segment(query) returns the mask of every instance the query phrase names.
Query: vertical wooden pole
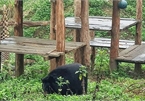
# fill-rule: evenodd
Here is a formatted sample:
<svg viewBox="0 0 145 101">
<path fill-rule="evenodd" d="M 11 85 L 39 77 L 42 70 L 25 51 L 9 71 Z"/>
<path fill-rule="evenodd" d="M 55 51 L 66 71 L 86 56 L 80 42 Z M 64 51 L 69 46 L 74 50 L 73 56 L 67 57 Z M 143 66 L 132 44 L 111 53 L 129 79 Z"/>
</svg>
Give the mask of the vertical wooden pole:
<svg viewBox="0 0 145 101">
<path fill-rule="evenodd" d="M 56 9 L 56 2 L 52 2 L 51 0 L 51 15 L 50 20 L 51 18 L 50 23 L 50 39 L 52 40 L 56 40 L 56 31 L 55 27 L 56 23 L 56 11 L 55 13 Z"/>
<path fill-rule="evenodd" d="M 59 52 L 65 52 L 65 22 L 64 13 L 63 0 L 56 0 L 56 50 Z M 57 66 L 64 65 L 65 63 L 65 55 L 63 55 L 58 58 L 57 59 Z"/>
<path fill-rule="evenodd" d="M 81 13 L 81 0 L 74 0 L 74 13 L 75 17 L 79 17 L 80 19 Z M 74 61 L 77 63 L 82 63 L 82 60 L 83 54 L 81 54 L 81 49 L 77 49 L 74 53 Z M 80 42 L 80 34 L 81 32 L 80 31 L 82 30 L 78 29 L 74 29 L 74 35 L 73 33 L 74 37 L 74 41 L 76 42 Z M 81 21 L 79 20 L 80 21 L 76 20 L 76 23 L 79 22 Z"/>
<path fill-rule="evenodd" d="M 118 8 L 118 4 L 119 0 L 113 0 L 113 7 L 112 22 L 112 29 L 111 33 L 112 31 L 111 36 L 111 41 L 110 56 L 110 70 L 112 71 L 117 69 L 117 64 L 115 60 L 117 58 L 119 49 L 119 41 L 120 27 L 120 9 Z"/>
<path fill-rule="evenodd" d="M 51 14 L 50 27 L 50 39 L 52 40 L 56 40 L 56 28 L 55 30 L 56 22 L 56 11 L 55 13 L 56 9 L 56 2 L 51 1 Z M 52 59 L 50 61 L 50 71 L 51 71 L 56 68 L 56 58 Z"/>
<path fill-rule="evenodd" d="M 2 66 L 2 60 L 1 62 L 2 58 L 1 55 L 2 57 L 1 53 L 3 52 L 0 52 L 0 73 L 2 69 L 1 64 Z"/>
<path fill-rule="evenodd" d="M 15 20 L 17 24 L 14 28 L 14 32 L 15 36 L 23 36 L 23 0 L 15 0 Z M 15 69 L 16 73 L 15 75 L 17 76 L 21 76 L 19 75 L 23 74 L 24 70 L 24 55 L 22 54 L 16 54 L 15 61 L 16 59 L 16 71 Z"/>
<path fill-rule="evenodd" d="M 81 59 L 83 59 L 83 63 L 82 64 L 88 67 L 90 67 L 90 42 L 89 27 L 89 1 L 87 0 L 81 0 L 81 5 L 82 3 L 81 8 L 81 26 L 82 24 L 80 39 L 81 42 L 85 42 L 86 44 L 85 48 L 84 49 L 84 53 L 81 54 L 83 54 L 83 58 Z"/>
<path fill-rule="evenodd" d="M 95 65 L 95 61 L 96 51 L 95 47 L 91 47 L 91 71 L 93 71 Z M 95 31 L 94 30 L 90 30 L 90 34 L 91 40 L 94 39 L 95 35 Z"/>
<path fill-rule="evenodd" d="M 81 13 L 81 0 L 74 0 L 74 15 L 75 17 L 79 17 L 80 19 Z M 75 29 L 74 32 L 74 41 L 79 42 L 80 42 L 80 29 Z M 76 23 L 79 22 L 81 21 L 77 21 L 76 19 Z"/>
<path fill-rule="evenodd" d="M 136 44 L 140 45 L 142 40 L 141 38 L 142 32 L 142 0 L 136 0 L 136 19 L 139 21 L 136 25 L 136 30 L 135 43 Z M 141 64 L 135 64 L 135 68 L 134 71 L 139 74 L 140 74 L 142 70 L 141 69 Z"/>
</svg>

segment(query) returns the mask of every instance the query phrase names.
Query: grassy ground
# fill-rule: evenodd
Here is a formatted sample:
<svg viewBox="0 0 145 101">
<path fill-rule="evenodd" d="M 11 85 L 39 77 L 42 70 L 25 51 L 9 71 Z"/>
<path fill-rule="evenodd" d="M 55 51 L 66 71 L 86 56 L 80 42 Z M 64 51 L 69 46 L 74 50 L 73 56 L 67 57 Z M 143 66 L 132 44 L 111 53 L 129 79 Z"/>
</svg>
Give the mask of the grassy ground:
<svg viewBox="0 0 145 101">
<path fill-rule="evenodd" d="M 25 67 L 25 73 L 21 76 L 17 78 L 13 76 L 13 71 L 11 71 L 11 65 L 14 65 L 14 57 L 12 56 L 10 62 L 9 60 L 9 65 L 5 66 L 0 74 L 0 101 L 55 101 L 85 101 L 94 99 L 96 101 L 141 101 L 145 100 L 145 82 L 144 78 L 145 76 L 144 74 L 139 76 L 134 73 L 133 70 L 134 65 L 130 64 L 121 64 L 119 70 L 115 72 L 111 73 L 109 71 L 109 60 L 107 52 L 107 50 L 98 50 L 97 53 L 95 64 L 95 69 L 94 67 L 92 74 L 91 72 L 89 76 L 88 89 L 88 94 L 79 96 L 63 96 L 55 94 L 51 94 L 46 96 L 43 95 L 41 80 L 41 78 L 45 77 L 47 75 L 49 67 L 49 63 L 48 62 L 44 62 L 42 57 L 29 55 L 25 56 L 25 58 L 30 58 L 35 60 L 36 62 L 32 64 L 33 65 L 27 64 Z M 37 1 L 32 0 L 28 0 L 24 0 L 24 19 L 29 20 L 35 20 L 37 21 L 41 19 L 45 20 L 49 20 L 50 14 L 47 12 L 50 12 L 50 6 L 48 2 L 46 4 L 44 1 L 40 0 L 35 0 Z M 100 16 L 104 14 L 105 13 L 101 10 L 106 6 L 100 6 L 103 4 L 107 6 L 106 3 L 99 1 L 101 3 L 95 3 L 98 1 L 92 0 L 89 1 L 93 1 L 90 5 L 90 14 L 94 15 L 98 15 Z M 135 11 L 132 11 L 135 6 L 132 7 L 131 3 L 135 3 L 130 0 L 129 7 L 125 10 L 121 10 L 121 14 L 122 14 L 124 18 L 124 12 L 127 11 L 130 13 L 125 13 L 125 17 L 129 17 L 133 15 L 131 18 L 135 16 L 136 15 L 131 13 L 135 13 Z M 134 38 L 134 33 L 135 28 L 131 28 L 128 32 L 130 32 L 130 34 L 121 34 L 121 37 L 126 38 Z M 24 35 L 27 36 L 35 36 L 35 29 L 31 28 L 28 30 L 24 30 Z M 13 7 L 14 0 L 1 0 L 0 3 L 0 8 L 2 8 L 2 4 L 9 4 Z M 70 6 L 66 8 L 66 15 L 64 16 L 71 16 L 71 15 L 69 11 L 73 12 L 72 10 L 68 10 L 69 7 L 71 9 L 72 5 L 72 3 Z M 67 63 L 71 63 L 73 62 L 73 58 L 68 55 L 66 61 Z M 42 29 L 43 30 L 38 36 L 42 36 L 44 30 L 47 35 L 48 33 L 48 27 L 46 31 L 45 31 L 41 26 L 38 30 Z M 112 16 L 111 15 L 110 11 L 108 11 L 108 15 Z M 102 32 L 101 34 L 97 33 L 98 36 L 102 35 Z M 145 39 L 144 35 L 145 35 L 143 32 L 143 39 Z M 67 5 L 69 5 L 69 2 L 66 2 Z M 107 9 L 105 11 L 109 9 L 107 7 Z M 103 35 L 106 36 L 106 34 Z M 97 6 L 97 11 L 96 9 Z M 44 35 L 43 38 L 45 37 Z M 143 69 L 144 71 L 144 66 Z"/>
<path fill-rule="evenodd" d="M 8 68 L 7 70 L 3 68 L 3 71 L 4 72 L 0 73 L 0 101 L 47 101 L 45 100 L 54 101 L 73 101 L 74 99 L 77 101 L 86 101 L 90 100 L 95 99 L 95 101 L 105 100 L 110 101 L 140 101 L 145 100 L 145 82 L 143 77 L 145 77 L 144 75 L 139 76 L 132 72 L 133 71 L 132 69 L 133 65 L 129 64 L 121 64 L 120 67 L 119 71 L 113 72 L 114 73 L 109 73 L 109 68 L 104 67 L 108 64 L 102 66 L 100 70 L 99 63 L 101 55 L 98 56 L 100 57 L 96 56 L 96 59 L 98 59 L 98 64 L 97 62 L 93 72 L 89 74 L 88 90 L 88 94 L 79 96 L 73 95 L 75 96 L 63 96 L 55 94 L 51 94 L 44 97 L 41 84 L 41 78 L 45 77 L 47 74 L 49 65 L 48 62 L 44 62 L 42 57 L 36 56 L 35 57 L 35 63 L 31 65 L 26 65 L 25 68 L 25 73 L 21 76 L 17 78 L 13 76 L 11 76 L 12 74 L 10 70 L 8 75 Z M 72 61 L 72 57 L 66 55 L 67 59 L 67 63 L 71 63 Z M 103 63 L 105 64 L 105 60 L 108 61 L 108 59 L 107 58 L 103 58 L 104 62 Z M 96 86 L 97 84 L 97 88 L 96 90 Z"/>
</svg>

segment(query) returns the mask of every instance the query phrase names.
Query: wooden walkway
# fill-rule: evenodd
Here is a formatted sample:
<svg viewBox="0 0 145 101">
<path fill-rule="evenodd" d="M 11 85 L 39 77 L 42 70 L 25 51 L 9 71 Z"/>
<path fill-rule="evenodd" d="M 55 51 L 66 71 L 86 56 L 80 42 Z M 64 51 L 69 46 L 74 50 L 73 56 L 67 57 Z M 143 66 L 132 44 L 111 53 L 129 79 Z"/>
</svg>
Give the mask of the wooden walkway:
<svg viewBox="0 0 145 101">
<path fill-rule="evenodd" d="M 19 37 L 15 36 L 13 37 L 7 38 L 1 41 L 0 48 L 0 52 L 8 52 L 22 54 L 34 54 L 41 55 L 48 58 L 48 59 L 52 57 L 58 57 L 63 54 L 65 54 L 61 52 L 57 52 L 56 49 L 56 42 L 55 40 L 39 39 L 33 38 Z M 84 46 L 85 46 L 85 43 L 81 42 L 66 42 L 65 47 L 66 47 L 65 51 L 67 54 L 67 52 L 75 50 Z"/>
<path fill-rule="evenodd" d="M 111 31 L 112 27 L 112 17 L 107 17 L 93 16 L 89 16 L 89 28 L 90 30 L 103 31 Z M 111 40 L 112 39 L 106 38 L 94 38 L 94 39 L 90 41 L 90 46 L 95 47 L 103 47 L 110 48 Z M 65 24 L 66 28 L 74 29 L 78 29 L 81 28 L 81 21 L 79 17 L 68 17 L 66 18 L 65 19 Z M 120 18 L 120 31 L 124 30 L 132 26 L 135 26 L 136 25 L 138 21 L 134 19 L 130 18 Z M 128 40 L 119 40 L 119 48 L 121 49 L 125 49 L 129 47 L 130 46 L 134 45 L 134 41 Z"/>
<path fill-rule="evenodd" d="M 119 40 L 119 48 L 122 49 L 126 49 L 120 52 L 118 57 L 117 57 L 116 61 L 120 62 L 124 62 L 137 63 L 145 64 L 145 42 L 142 42 L 142 45 L 134 45 L 135 43 L 135 41 L 129 40 Z M 89 19 L 89 28 L 90 30 L 103 31 L 111 31 L 112 27 L 112 19 L 113 18 L 109 17 L 90 16 Z M 93 47 L 92 50 L 91 58 L 92 62 L 92 67 L 94 66 L 95 54 L 95 47 L 103 47 L 110 48 L 111 43 L 111 39 L 107 38 L 95 38 L 90 41 L 90 46 Z M 81 28 L 81 22 L 80 18 L 68 17 L 65 20 L 66 28 L 74 29 L 78 29 Z M 129 18 L 120 18 L 120 31 L 124 30 L 130 27 L 135 26 L 138 22 L 137 20 Z"/>
<path fill-rule="evenodd" d="M 107 38 L 94 38 L 94 39 L 90 41 L 90 46 L 93 47 L 101 47 L 110 48 L 111 46 L 110 47 L 111 43 L 111 39 Z M 131 40 L 119 40 L 119 48 L 121 49 L 125 49 L 135 44 L 135 41 Z M 144 43 L 145 45 L 145 42 L 141 42 Z"/>
<path fill-rule="evenodd" d="M 134 45 L 120 52 L 119 55 L 116 60 L 119 62 L 123 62 L 136 63 L 145 64 L 145 44 L 141 44 L 143 45 Z"/>
<path fill-rule="evenodd" d="M 90 30 L 105 31 L 110 31 L 112 28 L 112 17 L 106 17 L 94 16 L 90 16 L 89 19 L 89 28 Z M 80 18 L 76 17 L 77 18 L 73 17 L 69 17 L 65 18 L 65 24 L 66 28 L 75 29 L 80 29 L 81 27 L 81 22 Z M 120 30 L 123 30 L 135 25 L 136 25 L 137 21 L 135 19 L 127 18 L 120 18 Z"/>
</svg>

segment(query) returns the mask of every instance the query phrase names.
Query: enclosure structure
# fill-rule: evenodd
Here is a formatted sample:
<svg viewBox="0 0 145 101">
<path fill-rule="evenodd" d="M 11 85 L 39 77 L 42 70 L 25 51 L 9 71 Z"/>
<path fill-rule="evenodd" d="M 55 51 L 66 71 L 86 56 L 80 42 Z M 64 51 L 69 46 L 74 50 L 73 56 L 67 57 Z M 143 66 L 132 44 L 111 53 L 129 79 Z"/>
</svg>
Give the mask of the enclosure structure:
<svg viewBox="0 0 145 101">
<path fill-rule="evenodd" d="M 95 17 L 97 16 L 92 17 L 88 17 L 89 21 L 89 28 L 90 30 L 101 31 L 110 31 L 111 33 L 111 39 L 101 38 L 94 38 L 94 39 L 90 41 L 90 45 L 92 48 L 92 53 L 91 57 L 92 61 L 92 66 L 94 66 L 95 54 L 95 47 L 105 47 L 110 48 L 110 70 L 112 71 L 117 69 L 118 63 L 119 62 L 128 62 L 135 63 L 135 72 L 141 73 L 141 64 L 139 63 L 145 63 L 144 52 L 144 50 L 142 46 L 140 46 L 141 42 L 141 38 L 142 12 L 142 0 L 136 0 L 136 19 L 126 18 L 120 18 L 120 9 L 118 6 L 118 4 L 120 0 L 113 0 L 113 8 L 112 17 Z M 80 31 L 79 29 L 82 29 L 83 23 L 81 19 L 82 16 L 79 16 L 82 14 L 78 14 L 77 17 L 70 17 L 66 18 L 66 27 L 69 28 L 73 29 L 77 29 L 77 31 L 76 31 L 78 35 L 79 37 Z M 121 31 L 130 27 L 133 27 L 131 26 L 136 26 L 135 39 L 135 41 L 123 40 L 119 40 L 120 31 Z M 80 7 L 78 6 L 81 2 L 78 1 L 80 0 L 75 0 L 77 3 L 77 7 L 79 7 L 75 9 L 79 10 Z M 126 49 L 124 48 L 128 48 L 129 46 L 130 48 L 125 50 L 120 53 L 119 52 L 119 48 Z M 83 11 L 82 11 L 77 11 L 75 12 L 84 13 Z M 140 50 L 138 54 L 134 51 L 139 50 Z M 138 44 L 137 46 L 133 46 L 131 45 Z M 85 8 L 88 8 L 88 5 L 86 5 L 87 7 Z M 131 46 L 133 47 L 131 49 L 130 45 Z M 142 43 L 144 43 L 143 41 Z"/>
<path fill-rule="evenodd" d="M 51 63 L 52 69 L 57 66 L 65 63 L 64 58 L 65 60 L 65 52 L 73 50 L 77 50 L 75 54 L 75 61 L 83 64 L 87 66 L 91 65 L 90 64 L 90 39 L 89 30 L 96 30 L 111 31 L 111 39 L 105 43 L 110 42 L 110 47 L 110 69 L 111 71 L 117 68 L 117 64 L 116 60 L 118 61 L 122 61 L 118 56 L 122 56 L 122 55 L 118 53 L 119 47 L 121 47 L 121 44 L 119 42 L 119 37 L 120 29 L 124 29 L 132 26 L 136 26 L 136 31 L 135 44 L 141 44 L 141 34 L 142 12 L 142 0 L 136 0 L 137 2 L 137 18 L 136 20 L 132 19 L 120 19 L 120 10 L 118 7 L 119 0 L 113 0 L 113 9 L 112 18 L 106 17 L 89 17 L 88 8 L 89 10 L 89 1 L 87 0 L 75 0 L 75 2 L 78 1 L 81 6 L 80 5 L 81 12 L 80 10 L 79 18 L 75 17 L 74 18 L 70 17 L 65 19 L 64 16 L 63 0 L 52 0 L 51 3 L 52 7 L 50 8 L 52 9 L 51 14 L 51 23 L 50 21 L 51 29 L 50 33 L 51 35 L 51 39 L 55 39 L 53 40 L 49 40 L 33 39 L 23 37 L 23 1 L 21 0 L 15 0 L 15 21 L 16 23 L 14 29 L 15 36 L 14 37 L 6 38 L 0 45 L 0 51 L 3 52 L 11 52 L 16 53 L 16 75 L 18 76 L 23 73 L 24 69 L 24 54 L 37 54 L 42 55 L 48 59 L 55 59 L 50 62 L 56 65 L 52 65 Z M 81 42 L 73 42 L 65 43 L 65 28 L 68 28 L 77 29 L 76 31 L 75 40 Z M 143 56 L 142 53 L 134 57 L 136 57 L 139 55 L 139 59 L 131 62 L 136 63 L 136 65 L 135 69 L 140 72 L 140 62 L 134 62 L 142 60 L 140 57 L 140 55 Z M 98 26 L 99 22 L 97 22 L 101 19 L 103 19 L 103 24 L 105 24 L 105 22 L 112 24 L 111 25 L 103 27 Z M 93 42 L 92 49 L 92 56 L 95 56 L 95 47 L 103 47 L 104 43 L 102 46 L 94 45 L 94 43 Z M 125 62 L 130 62 L 123 54 L 123 60 Z M 123 44 L 128 44 L 128 40 L 126 43 L 124 40 Z M 133 45 L 133 43 L 130 44 Z M 128 53 L 130 52 L 129 50 Z"/>
<path fill-rule="evenodd" d="M 90 45 L 89 43 L 90 39 L 90 35 L 88 34 L 89 32 L 89 22 L 88 18 L 89 14 L 88 10 L 89 8 L 88 9 L 89 5 L 88 7 L 89 1 L 87 0 L 80 0 L 78 1 L 82 3 L 78 3 L 81 5 L 81 8 L 79 8 L 83 13 L 82 12 L 80 16 L 81 24 L 80 32 L 79 34 L 75 34 L 77 35 L 76 37 L 78 42 L 84 42 L 86 45 L 83 49 L 81 48 L 76 49 L 77 53 L 77 55 L 75 57 L 75 62 L 81 63 L 82 64 L 88 67 L 90 66 Z M 60 30 L 65 29 L 60 26 L 60 28 L 58 29 L 57 30 L 55 26 L 57 25 L 58 18 L 57 20 L 58 16 L 57 14 L 58 10 L 59 9 L 60 11 L 58 12 L 62 12 L 63 10 L 64 9 L 60 9 L 58 8 L 57 4 L 57 0 L 53 1 L 51 3 L 51 22 L 50 27 L 51 25 L 50 30 L 50 38 L 54 40 L 58 40 L 56 39 L 63 37 L 61 36 L 57 36 L 56 34 L 59 29 Z M 54 68 L 57 66 L 52 63 L 57 61 L 54 59 L 49 63 L 51 63 L 51 67 Z M 61 3 L 63 3 L 62 1 L 64 0 L 60 0 Z M 67 26 L 65 22 L 65 27 L 67 27 Z M 62 19 L 61 17 L 60 19 Z M 66 20 L 64 21 L 66 22 Z M 63 47 L 62 45 L 61 47 Z"/>
<path fill-rule="evenodd" d="M 63 4 L 62 0 L 56 0 L 56 5 L 57 9 L 55 9 L 56 15 L 56 20 L 57 18 L 55 29 L 56 27 L 56 36 L 57 36 L 56 40 L 53 40 L 30 38 L 23 37 L 23 0 L 15 0 L 15 20 L 12 24 L 14 25 L 14 34 L 15 36 L 10 37 L 3 40 L 1 40 L 0 48 L 0 52 L 5 52 L 16 53 L 16 57 L 15 62 L 16 62 L 15 67 L 16 74 L 14 75 L 18 76 L 21 75 L 24 71 L 24 54 L 37 54 L 42 56 L 46 58 L 44 59 L 51 59 L 56 58 L 55 64 L 59 65 L 63 65 L 64 63 L 64 59 L 65 53 L 69 52 L 70 51 L 75 50 L 79 48 L 85 48 L 83 47 L 87 45 L 86 44 L 82 42 L 69 42 L 65 43 L 65 24 L 64 19 Z M 37 25 L 41 25 L 42 23 L 31 23 L 31 25 L 34 24 L 34 26 Z"/>
</svg>

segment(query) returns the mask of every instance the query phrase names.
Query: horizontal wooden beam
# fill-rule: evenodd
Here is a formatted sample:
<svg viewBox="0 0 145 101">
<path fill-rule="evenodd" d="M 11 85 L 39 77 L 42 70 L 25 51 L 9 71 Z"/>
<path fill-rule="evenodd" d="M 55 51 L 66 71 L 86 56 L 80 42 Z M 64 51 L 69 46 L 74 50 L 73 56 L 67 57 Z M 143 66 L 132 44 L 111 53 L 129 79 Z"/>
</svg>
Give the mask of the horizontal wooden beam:
<svg viewBox="0 0 145 101">
<path fill-rule="evenodd" d="M 23 24 L 24 27 L 32 27 L 45 26 L 50 24 L 50 22 L 48 21 L 24 21 Z M 9 21 L 8 24 L 9 26 L 16 25 L 17 25 L 17 23 L 13 21 Z M 2 22 L 0 20 L 0 26 L 2 26 Z"/>
<path fill-rule="evenodd" d="M 51 23 L 48 21 L 24 21 L 23 24 L 23 26 L 28 27 L 32 27 L 45 26 Z"/>
</svg>

